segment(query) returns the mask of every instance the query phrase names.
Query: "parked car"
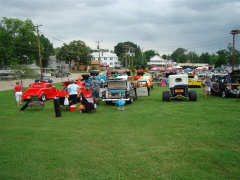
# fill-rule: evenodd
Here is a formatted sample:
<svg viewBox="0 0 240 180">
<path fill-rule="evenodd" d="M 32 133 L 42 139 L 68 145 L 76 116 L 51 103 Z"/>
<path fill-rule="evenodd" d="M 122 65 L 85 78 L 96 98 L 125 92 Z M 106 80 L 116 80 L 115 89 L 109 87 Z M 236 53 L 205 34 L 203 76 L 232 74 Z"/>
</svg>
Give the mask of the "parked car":
<svg viewBox="0 0 240 180">
<path fill-rule="evenodd" d="M 68 77 L 69 75 L 69 73 L 68 72 L 64 72 L 60 71 L 55 74 L 56 78 L 61 77 Z"/>
<path fill-rule="evenodd" d="M 188 99 L 191 101 L 197 101 L 197 95 L 196 91 L 192 90 L 188 87 L 188 76 L 186 75 L 171 75 L 167 78 L 169 78 L 169 90 L 167 91 L 163 91 L 162 94 L 162 100 L 165 101 L 170 101 L 170 99 Z"/>
<path fill-rule="evenodd" d="M 52 83 L 44 82 L 40 82 L 38 83 L 34 83 L 30 85 L 30 88 L 29 88 L 23 93 L 22 98 L 23 99 L 26 101 L 30 100 L 31 98 L 31 96 L 37 95 L 39 98 L 39 100 L 44 101 L 48 99 L 52 99 L 57 96 L 60 92 L 60 90 L 55 87 Z"/>
<path fill-rule="evenodd" d="M 188 75 L 188 86 L 191 87 L 197 87 L 201 88 L 202 84 L 202 81 L 197 78 L 196 75 Z"/>
<path fill-rule="evenodd" d="M 139 80 L 136 82 L 134 84 L 135 87 L 139 87 L 144 86 L 148 87 L 149 92 L 152 88 L 153 90 L 153 82 L 150 81 L 146 79 L 147 80 Z"/>
<path fill-rule="evenodd" d="M 240 70 L 235 70 L 228 74 L 223 75 L 217 74 L 219 75 L 214 75 L 212 78 L 212 85 L 211 92 L 212 94 L 216 94 L 220 95 L 225 98 L 231 96 L 235 96 L 239 93 L 240 83 Z"/>
<path fill-rule="evenodd" d="M 53 83 L 53 80 L 52 80 L 47 77 L 43 77 L 43 82 Z M 40 77 L 36 79 L 35 78 L 35 83 L 40 82 L 41 82 L 41 78 Z"/>
<path fill-rule="evenodd" d="M 12 79 L 16 79 L 17 76 L 13 74 L 15 73 L 0 73 L 0 79 L 10 79 L 8 80 Z"/>
<path fill-rule="evenodd" d="M 123 79 L 113 79 L 107 81 L 107 86 L 106 90 L 102 91 L 102 101 L 106 102 L 108 104 L 112 103 L 116 103 L 117 100 L 120 99 L 127 102 L 127 103 L 131 103 L 140 96 L 149 96 L 149 92 L 147 87 L 146 86 L 138 88 L 134 87 L 134 83 Z"/>
<path fill-rule="evenodd" d="M 114 69 L 121 69 L 121 66 L 119 65 L 115 65 Z"/>
<path fill-rule="evenodd" d="M 149 90 L 153 89 L 153 77 L 151 74 L 144 72 L 146 73 L 139 77 L 139 78 L 137 82 L 137 83 L 134 84 L 138 86 L 138 84 L 141 86 L 146 86 L 150 89 Z"/>
</svg>

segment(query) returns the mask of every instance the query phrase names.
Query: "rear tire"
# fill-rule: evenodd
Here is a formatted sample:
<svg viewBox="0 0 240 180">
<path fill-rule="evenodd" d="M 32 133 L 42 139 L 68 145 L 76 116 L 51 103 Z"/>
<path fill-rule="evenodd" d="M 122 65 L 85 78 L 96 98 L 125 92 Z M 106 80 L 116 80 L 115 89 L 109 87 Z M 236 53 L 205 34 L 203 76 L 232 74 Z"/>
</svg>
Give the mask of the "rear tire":
<svg viewBox="0 0 240 180">
<path fill-rule="evenodd" d="M 39 100 L 43 102 L 47 100 L 46 95 L 47 94 L 42 94 L 41 98 L 39 98 L 41 99 Z"/>
<path fill-rule="evenodd" d="M 167 103 L 170 99 L 169 92 L 167 91 L 163 91 L 162 94 L 162 101 L 167 101 Z"/>
<path fill-rule="evenodd" d="M 192 101 L 197 101 L 197 95 L 196 91 L 190 91 L 189 94 L 189 100 Z"/>
</svg>

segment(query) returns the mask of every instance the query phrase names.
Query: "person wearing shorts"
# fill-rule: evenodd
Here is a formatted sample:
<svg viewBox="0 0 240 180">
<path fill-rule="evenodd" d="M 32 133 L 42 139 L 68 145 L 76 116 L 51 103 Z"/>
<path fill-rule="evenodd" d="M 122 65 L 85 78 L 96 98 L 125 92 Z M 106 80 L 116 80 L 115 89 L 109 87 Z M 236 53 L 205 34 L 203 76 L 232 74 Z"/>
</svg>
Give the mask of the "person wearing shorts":
<svg viewBox="0 0 240 180">
<path fill-rule="evenodd" d="M 22 90 L 22 86 L 18 83 L 20 82 L 16 82 L 16 86 L 14 88 L 14 92 L 16 101 L 18 106 L 19 106 L 23 103 L 21 103 Z"/>
<path fill-rule="evenodd" d="M 211 78 L 212 77 L 208 76 L 207 77 L 203 82 L 203 84 L 207 86 L 207 93 L 205 95 L 205 99 L 207 96 L 207 94 L 211 94 Z"/>
<path fill-rule="evenodd" d="M 94 79 L 96 78 L 94 77 L 93 75 L 92 80 L 90 83 L 90 88 L 92 91 L 92 95 L 94 98 L 97 105 L 100 105 L 100 103 L 98 99 L 99 98 L 100 86 L 98 81 Z"/>
</svg>

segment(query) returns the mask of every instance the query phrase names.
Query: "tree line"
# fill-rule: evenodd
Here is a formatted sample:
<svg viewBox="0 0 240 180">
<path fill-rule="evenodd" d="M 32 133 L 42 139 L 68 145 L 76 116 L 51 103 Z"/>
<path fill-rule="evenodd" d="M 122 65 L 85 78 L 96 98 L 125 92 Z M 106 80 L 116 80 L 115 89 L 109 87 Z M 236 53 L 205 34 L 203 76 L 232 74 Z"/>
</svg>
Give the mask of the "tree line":
<svg viewBox="0 0 240 180">
<path fill-rule="evenodd" d="M 11 66 L 35 64 L 39 65 L 38 49 L 36 27 L 29 18 L 24 21 L 17 19 L 3 17 L 0 22 L 0 66 Z M 49 57 L 55 55 L 58 60 L 62 60 L 69 64 L 74 63 L 78 68 L 80 64 L 89 65 L 91 62 L 91 53 L 97 51 L 92 49 L 80 40 L 74 40 L 68 44 L 64 43 L 62 47 L 54 48 L 53 45 L 48 38 L 41 34 L 40 37 L 40 43 L 42 59 L 42 64 L 43 68 L 48 66 Z M 203 53 L 199 55 L 195 52 L 180 47 L 168 55 L 161 55 L 164 59 L 171 59 L 179 63 L 184 63 L 188 61 L 195 63 L 208 63 L 216 66 L 220 66 L 223 64 L 230 64 L 232 59 L 232 47 L 230 43 L 227 48 L 216 52 L 216 54 Z M 147 50 L 143 52 L 140 46 L 129 41 L 125 42 L 120 42 L 115 46 L 113 52 L 117 54 L 119 60 L 123 66 L 131 66 L 145 68 L 150 58 L 156 55 L 160 55 L 155 50 Z M 235 64 L 240 64 L 240 51 L 235 50 Z"/>
</svg>

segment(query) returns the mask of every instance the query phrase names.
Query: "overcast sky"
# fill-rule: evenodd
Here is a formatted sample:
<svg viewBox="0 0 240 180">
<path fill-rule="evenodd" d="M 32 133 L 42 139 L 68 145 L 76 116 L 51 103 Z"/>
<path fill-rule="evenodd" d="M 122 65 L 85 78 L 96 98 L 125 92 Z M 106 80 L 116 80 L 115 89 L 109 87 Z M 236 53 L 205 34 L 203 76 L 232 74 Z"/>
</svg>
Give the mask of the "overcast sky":
<svg viewBox="0 0 240 180">
<path fill-rule="evenodd" d="M 0 17 L 15 18 L 22 20 L 31 19 L 35 25 L 43 25 L 38 29 L 53 43 L 54 47 L 60 47 L 65 43 L 67 44 L 74 40 L 83 40 L 89 47 L 94 48 L 98 47 L 96 41 L 100 41 L 100 48 L 113 50 L 116 45 L 120 42 L 130 41 L 144 49 L 142 51 L 151 50 L 155 50 L 161 55 L 166 54 L 170 54 L 179 47 L 188 49 L 190 51 L 194 51 L 200 55 L 204 52 L 215 53 L 221 49 L 227 49 L 228 43 L 233 43 L 233 36 L 229 34 L 231 30 L 240 29 L 240 0 L 0 0 Z M 240 50 L 240 34 L 235 37 L 235 48 Z"/>
</svg>

